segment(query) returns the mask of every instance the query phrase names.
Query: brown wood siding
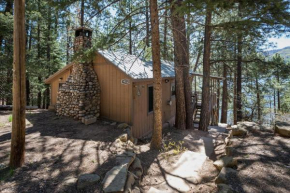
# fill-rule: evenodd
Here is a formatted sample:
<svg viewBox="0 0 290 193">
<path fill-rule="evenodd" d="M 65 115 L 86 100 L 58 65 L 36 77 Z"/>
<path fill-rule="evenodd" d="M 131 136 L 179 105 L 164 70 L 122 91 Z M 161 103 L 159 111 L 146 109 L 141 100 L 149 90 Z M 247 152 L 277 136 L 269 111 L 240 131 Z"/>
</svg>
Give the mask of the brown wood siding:
<svg viewBox="0 0 290 193">
<path fill-rule="evenodd" d="M 142 82 L 134 82 L 133 95 L 134 116 L 133 125 L 133 135 L 138 138 L 141 137 L 148 135 L 152 132 L 153 128 L 153 113 L 148 113 L 148 86 L 153 85 L 153 81 L 146 81 Z M 171 80 L 167 83 L 166 84 L 164 79 L 162 82 L 162 106 L 163 118 L 162 122 L 165 123 L 175 116 L 175 96 L 171 97 L 171 82 L 175 83 L 173 79 L 168 79 Z M 172 100 L 172 105 L 168 105 L 168 101 Z M 139 91 L 139 96 L 138 93 L 138 89 Z"/>
<path fill-rule="evenodd" d="M 55 106 L 57 98 L 57 95 L 59 87 L 59 83 L 64 83 L 68 78 L 71 72 L 69 68 L 67 71 L 63 73 L 58 76 L 57 75 L 51 83 L 51 101 L 50 105 L 53 106 Z M 62 81 L 58 80 L 61 78 L 62 78 Z"/>
<path fill-rule="evenodd" d="M 112 120 L 120 122 L 124 122 L 132 124 L 132 114 L 131 110 L 132 104 L 132 82 L 131 78 L 124 73 L 123 72 L 100 55 L 97 55 L 94 61 L 94 68 L 98 76 L 99 81 L 101 86 L 101 116 Z M 130 84 L 126 85 L 120 83 L 122 79 L 130 79 Z"/>
</svg>

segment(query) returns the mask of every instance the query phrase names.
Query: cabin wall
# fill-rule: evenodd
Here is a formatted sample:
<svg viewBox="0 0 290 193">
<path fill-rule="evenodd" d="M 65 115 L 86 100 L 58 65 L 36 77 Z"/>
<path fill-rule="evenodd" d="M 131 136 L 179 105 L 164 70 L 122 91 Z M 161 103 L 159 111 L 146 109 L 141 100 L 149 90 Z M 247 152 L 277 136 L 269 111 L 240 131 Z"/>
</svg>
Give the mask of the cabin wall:
<svg viewBox="0 0 290 193">
<path fill-rule="evenodd" d="M 67 82 L 66 81 L 71 73 L 71 69 L 67 69 L 66 72 L 64 72 L 58 76 L 55 77 L 51 83 L 51 101 L 50 105 L 54 108 L 55 104 L 56 106 L 57 97 L 59 86 L 60 82 L 61 83 Z M 62 80 L 59 79 L 62 78 Z"/>
<path fill-rule="evenodd" d="M 124 122 L 132 124 L 132 105 L 133 107 L 132 100 L 132 82 L 131 78 L 124 73 L 99 54 L 94 60 L 94 68 L 97 74 L 101 88 L 101 116 L 108 119 L 120 122 Z M 120 80 L 125 80 L 123 79 L 129 80 L 129 84 L 122 84 Z"/>
<path fill-rule="evenodd" d="M 133 103 L 134 108 L 133 119 L 133 136 L 139 138 L 150 134 L 153 130 L 153 112 L 148 112 L 149 97 L 148 96 L 148 87 L 153 85 L 153 81 L 143 81 L 141 82 L 135 82 L 133 85 Z M 162 121 L 164 125 L 169 121 L 171 125 L 173 120 L 174 122 L 176 109 L 175 96 L 171 96 L 171 83 L 174 83 L 174 79 L 167 79 L 170 81 L 166 83 L 164 78 L 162 84 L 162 107 L 163 117 Z M 167 104 L 171 99 L 171 105 Z"/>
</svg>

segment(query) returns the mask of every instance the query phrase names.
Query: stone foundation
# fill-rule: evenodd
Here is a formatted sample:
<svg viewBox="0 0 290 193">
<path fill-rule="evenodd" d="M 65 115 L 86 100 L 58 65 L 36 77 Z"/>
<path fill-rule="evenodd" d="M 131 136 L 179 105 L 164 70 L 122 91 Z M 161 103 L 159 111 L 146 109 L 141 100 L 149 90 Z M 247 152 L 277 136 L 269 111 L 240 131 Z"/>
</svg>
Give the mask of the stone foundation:
<svg viewBox="0 0 290 193">
<path fill-rule="evenodd" d="M 73 69 L 71 74 L 66 81 L 59 89 L 56 106 L 56 111 L 57 115 L 64 116 L 69 116 L 78 119 L 82 120 L 84 118 L 90 117 L 90 118 L 94 117 L 98 118 L 100 115 L 100 85 L 92 63 L 82 63 L 80 64 L 74 64 Z"/>
</svg>

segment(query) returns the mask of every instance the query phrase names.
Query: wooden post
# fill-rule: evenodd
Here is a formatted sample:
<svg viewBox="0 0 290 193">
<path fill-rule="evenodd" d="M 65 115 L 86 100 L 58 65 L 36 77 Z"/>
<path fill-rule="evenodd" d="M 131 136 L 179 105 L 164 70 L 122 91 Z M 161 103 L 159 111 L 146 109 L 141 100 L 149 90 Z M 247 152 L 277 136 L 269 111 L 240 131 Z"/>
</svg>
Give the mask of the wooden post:
<svg viewBox="0 0 290 193">
<path fill-rule="evenodd" d="M 25 26 L 25 0 L 14 0 L 14 29 L 13 38 L 14 42 L 13 65 L 13 112 L 11 142 L 10 167 L 15 168 L 20 167 L 24 163 L 25 147 L 25 115 L 26 95 L 25 86 L 26 81 L 25 76 L 25 33 L 26 35 Z"/>
</svg>

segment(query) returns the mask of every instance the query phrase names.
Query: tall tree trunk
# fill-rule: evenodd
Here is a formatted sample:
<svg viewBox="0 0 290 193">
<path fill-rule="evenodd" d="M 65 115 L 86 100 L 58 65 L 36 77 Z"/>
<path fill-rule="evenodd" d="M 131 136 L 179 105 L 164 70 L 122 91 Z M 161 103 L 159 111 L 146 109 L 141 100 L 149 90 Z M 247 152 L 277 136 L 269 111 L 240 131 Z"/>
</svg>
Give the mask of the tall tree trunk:
<svg viewBox="0 0 290 193">
<path fill-rule="evenodd" d="M 234 89 L 233 93 L 234 97 L 233 98 L 233 115 L 234 125 L 238 124 L 237 123 L 237 83 L 236 78 L 237 80 L 236 76 L 237 76 L 235 71 L 234 75 L 234 79 L 233 81 L 234 85 Z"/>
<path fill-rule="evenodd" d="M 276 113 L 277 112 L 276 107 L 276 90 L 274 88 L 274 113 Z"/>
<path fill-rule="evenodd" d="M 49 86 L 46 90 L 46 107 L 45 107 L 47 110 L 50 104 L 50 91 Z"/>
<path fill-rule="evenodd" d="M 14 168 L 21 167 L 24 162 L 25 156 L 25 107 L 26 103 L 25 90 L 25 0 L 15 0 L 14 5 L 14 27 L 13 38 L 14 42 L 13 65 L 13 112 L 11 140 L 11 147 L 10 160 L 9 167 Z"/>
<path fill-rule="evenodd" d="M 30 104 L 30 81 L 28 75 L 26 77 L 26 105 L 29 106 Z"/>
<path fill-rule="evenodd" d="M 165 9 L 164 18 L 165 16 L 164 21 L 164 32 L 163 47 L 163 56 L 164 60 L 168 60 L 168 55 L 167 40 L 167 34 L 168 20 L 167 15 L 168 17 L 168 9 Z M 167 5 L 166 3 L 165 6 Z"/>
<path fill-rule="evenodd" d="M 238 44 L 237 48 L 238 52 L 237 57 L 237 105 L 237 121 L 242 121 L 242 87 L 242 35 L 240 34 L 238 34 Z"/>
<path fill-rule="evenodd" d="M 46 89 L 43 93 L 42 102 L 42 109 L 45 109 L 46 102 L 46 98 L 45 93 L 46 95 Z"/>
<path fill-rule="evenodd" d="M 278 113 L 280 110 L 280 90 L 278 87 L 277 92 L 277 99 Z M 278 71 L 277 74 L 277 81 L 280 85 L 280 79 Z"/>
<path fill-rule="evenodd" d="M 66 55 L 67 65 L 69 62 L 70 53 L 69 55 L 70 42 L 69 27 L 68 25 L 67 27 L 67 32 L 66 30 L 67 36 L 66 51 Z"/>
<path fill-rule="evenodd" d="M 223 76 L 224 78 L 223 83 L 223 87 L 222 104 L 221 121 L 221 123 L 227 123 L 227 119 L 228 105 L 228 96 L 227 79 L 227 65 L 225 64 L 223 64 Z"/>
<path fill-rule="evenodd" d="M 261 119 L 261 111 L 260 96 L 259 85 L 258 78 L 258 77 L 257 74 L 255 78 L 256 82 L 255 80 L 256 85 L 256 89 L 257 95 L 256 93 L 257 99 L 257 107 L 258 117 L 258 121 L 262 120 Z"/>
<path fill-rule="evenodd" d="M 152 45 L 152 51 L 153 67 L 154 89 L 153 95 L 154 99 L 154 126 L 152 138 L 151 143 L 151 148 L 156 149 L 160 149 L 161 147 L 162 135 L 162 87 L 161 66 L 160 45 L 159 24 L 158 9 L 157 4 L 157 0 L 150 0 L 150 11 L 151 23 Z"/>
<path fill-rule="evenodd" d="M 130 15 L 129 22 L 129 54 L 133 55 L 132 54 L 132 18 Z M 131 13 L 131 0 L 129 2 L 129 13 Z"/>
<path fill-rule="evenodd" d="M 80 24 L 83 28 L 84 24 L 84 0 L 81 0 L 81 20 Z"/>
<path fill-rule="evenodd" d="M 176 77 L 175 75 L 176 87 L 176 127 L 179 129 L 185 129 L 187 128 L 186 123 L 186 101 L 185 90 L 184 69 L 186 67 L 188 71 L 188 53 L 186 53 L 187 47 L 186 43 L 185 22 L 184 16 L 181 16 L 181 14 L 177 13 L 178 7 L 180 7 L 182 3 L 182 0 L 177 0 L 179 1 L 171 1 L 171 3 L 174 2 L 171 9 L 171 13 L 172 27 L 174 43 L 174 57 L 175 71 Z"/>
<path fill-rule="evenodd" d="M 148 11 L 149 7 L 148 2 L 150 0 L 145 0 L 145 9 L 146 23 L 146 41 L 145 39 L 146 43 L 147 48 L 148 47 L 150 46 L 149 43 L 149 37 L 150 36 L 149 32 L 150 34 L 149 29 L 149 9 Z"/>
<path fill-rule="evenodd" d="M 200 130 L 207 131 L 208 129 L 209 124 L 210 120 L 209 103 L 210 99 L 210 57 L 211 47 L 210 42 L 212 29 L 211 28 L 211 22 L 212 12 L 210 8 L 210 7 L 209 3 L 207 6 L 206 15 L 205 27 L 204 44 L 203 66 L 203 74 L 202 95 L 202 105 L 200 122 L 199 127 Z"/>
</svg>

